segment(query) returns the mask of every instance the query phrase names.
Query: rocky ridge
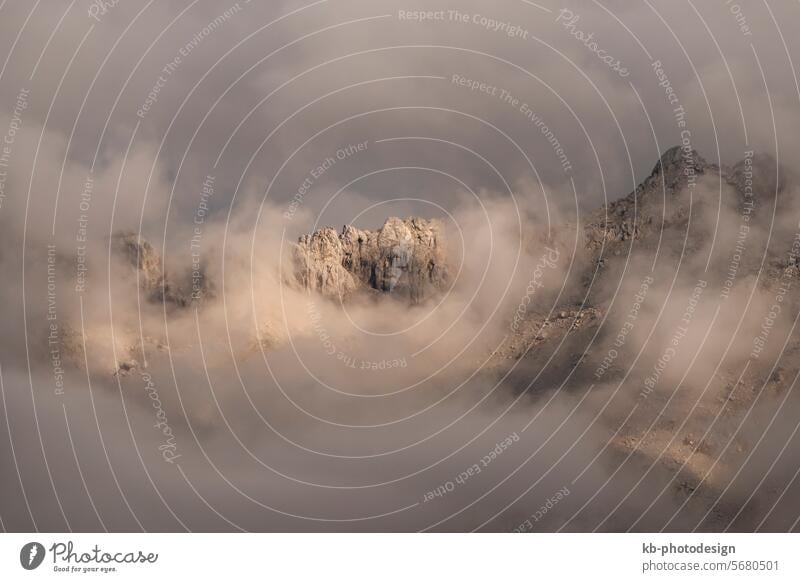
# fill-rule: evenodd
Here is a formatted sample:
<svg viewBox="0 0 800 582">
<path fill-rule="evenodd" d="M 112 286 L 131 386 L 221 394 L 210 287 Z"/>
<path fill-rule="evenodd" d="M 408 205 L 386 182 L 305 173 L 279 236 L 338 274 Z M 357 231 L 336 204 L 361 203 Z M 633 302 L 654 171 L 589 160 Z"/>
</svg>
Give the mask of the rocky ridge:
<svg viewBox="0 0 800 582">
<path fill-rule="evenodd" d="M 785 173 L 774 158 L 768 154 L 751 154 L 731 167 L 721 166 L 706 161 L 697 151 L 675 146 L 666 151 L 657 162 L 650 174 L 627 196 L 611 201 L 607 205 L 591 214 L 584 227 L 587 249 L 596 251 L 606 243 L 624 243 L 632 240 L 645 238 L 649 232 L 681 222 L 686 216 L 686 205 L 675 200 L 681 194 L 685 194 L 688 186 L 695 186 L 704 177 L 716 178 L 724 185 L 731 186 L 738 193 L 740 206 L 756 200 L 759 207 L 767 207 L 777 195 L 783 192 L 786 179 Z"/>
<path fill-rule="evenodd" d="M 292 252 L 295 279 L 303 287 L 320 293 L 325 296 L 343 298 L 359 291 L 372 291 L 407 296 L 411 304 L 418 303 L 435 291 L 443 289 L 449 280 L 444 240 L 443 226 L 440 221 L 413 217 L 403 219 L 391 217 L 377 231 L 362 230 L 350 225 L 345 225 L 340 233 L 332 228 L 323 228 L 311 234 L 300 237 Z"/>
<path fill-rule="evenodd" d="M 139 237 L 136 233 L 117 233 L 112 238 L 112 249 L 127 263 L 138 272 L 140 287 L 150 302 L 158 304 L 162 303 L 175 308 L 186 308 L 194 302 L 211 299 L 215 296 L 213 284 L 202 268 L 191 275 L 191 280 L 176 284 L 172 277 L 168 276 L 161 257 L 148 241 Z"/>
</svg>

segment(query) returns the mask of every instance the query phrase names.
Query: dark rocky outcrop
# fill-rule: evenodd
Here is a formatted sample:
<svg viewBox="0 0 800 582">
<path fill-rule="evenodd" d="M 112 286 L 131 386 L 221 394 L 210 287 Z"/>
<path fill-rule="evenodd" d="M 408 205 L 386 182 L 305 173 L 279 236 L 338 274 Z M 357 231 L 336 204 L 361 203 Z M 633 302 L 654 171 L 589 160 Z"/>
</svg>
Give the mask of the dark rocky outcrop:
<svg viewBox="0 0 800 582">
<path fill-rule="evenodd" d="M 207 300 L 214 297 L 214 286 L 203 268 L 187 277 L 187 281 L 177 284 L 167 275 L 161 257 L 148 241 L 141 238 L 136 233 L 122 233 L 112 236 L 112 249 L 116 252 L 129 264 L 138 271 L 140 287 L 145 293 L 151 303 L 166 304 L 171 307 L 184 308 L 195 302 Z"/>
</svg>

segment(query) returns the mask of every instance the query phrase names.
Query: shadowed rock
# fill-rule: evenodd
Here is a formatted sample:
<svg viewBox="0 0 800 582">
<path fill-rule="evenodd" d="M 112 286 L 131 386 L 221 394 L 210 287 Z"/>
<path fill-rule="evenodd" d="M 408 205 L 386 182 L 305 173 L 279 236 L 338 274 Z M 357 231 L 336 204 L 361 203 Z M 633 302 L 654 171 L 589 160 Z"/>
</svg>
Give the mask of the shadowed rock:
<svg viewBox="0 0 800 582">
<path fill-rule="evenodd" d="M 112 247 L 116 253 L 125 259 L 139 274 L 140 286 L 150 302 L 158 304 L 162 303 L 179 308 L 184 308 L 195 302 L 213 299 L 215 295 L 214 286 L 203 268 L 198 269 L 196 273 L 188 273 L 181 284 L 176 286 L 166 272 L 162 263 L 161 257 L 148 241 L 142 239 L 135 233 L 118 233 L 112 237 Z"/>
</svg>

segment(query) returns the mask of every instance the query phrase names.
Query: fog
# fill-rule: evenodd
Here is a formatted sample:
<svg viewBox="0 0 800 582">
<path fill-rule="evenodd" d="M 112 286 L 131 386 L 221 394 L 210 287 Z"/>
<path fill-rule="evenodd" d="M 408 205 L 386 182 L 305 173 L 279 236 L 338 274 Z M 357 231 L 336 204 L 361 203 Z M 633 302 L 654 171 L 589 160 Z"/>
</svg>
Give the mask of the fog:
<svg viewBox="0 0 800 582">
<path fill-rule="evenodd" d="M 800 6 L 572 1 L 565 5 L 516 1 L 413 5 L 384 1 L 118 3 L 112 6 L 81 0 L 40 5 L 11 0 L 0 5 L 4 65 L 0 69 L 0 250 L 3 335 L 0 350 L 0 525 L 7 531 L 585 531 L 797 530 L 797 396 L 798 184 L 796 170 L 800 90 L 792 60 L 799 53 L 790 31 Z M 291 248 L 299 236 L 327 226 L 378 229 L 390 216 L 439 218 L 446 231 L 449 285 L 415 306 L 393 295 L 325 298 L 297 284 Z M 119 249 L 120 234 L 150 246 L 154 269 L 135 268 L 144 255 Z M 659 171 L 656 162 L 676 144 L 681 158 Z M 189 301 L 161 301 L 165 283 Z M 689 173 L 687 158 L 694 149 L 706 160 Z"/>
</svg>

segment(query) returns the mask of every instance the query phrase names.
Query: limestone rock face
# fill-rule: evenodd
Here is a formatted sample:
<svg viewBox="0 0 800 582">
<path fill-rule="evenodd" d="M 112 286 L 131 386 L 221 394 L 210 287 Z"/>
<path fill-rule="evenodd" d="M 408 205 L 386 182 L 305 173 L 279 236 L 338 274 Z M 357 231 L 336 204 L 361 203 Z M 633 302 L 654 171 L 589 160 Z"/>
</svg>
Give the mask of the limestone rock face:
<svg viewBox="0 0 800 582">
<path fill-rule="evenodd" d="M 406 219 L 391 217 L 378 231 L 362 230 L 346 224 L 340 234 L 331 228 L 325 228 L 301 237 L 293 249 L 294 276 L 302 286 L 327 296 L 343 297 L 359 290 L 371 290 L 408 296 L 411 303 L 417 303 L 436 290 L 444 289 L 448 276 L 442 224 L 438 221 L 414 217 Z"/>
</svg>

